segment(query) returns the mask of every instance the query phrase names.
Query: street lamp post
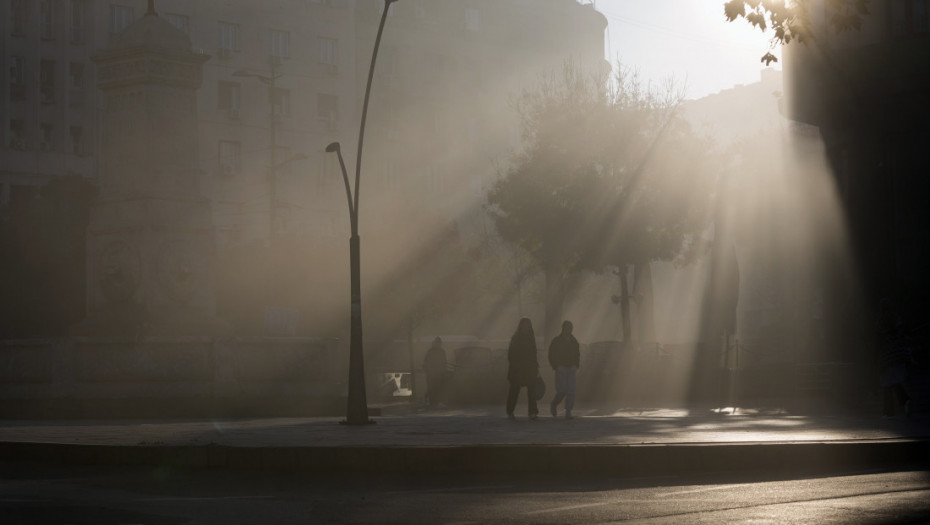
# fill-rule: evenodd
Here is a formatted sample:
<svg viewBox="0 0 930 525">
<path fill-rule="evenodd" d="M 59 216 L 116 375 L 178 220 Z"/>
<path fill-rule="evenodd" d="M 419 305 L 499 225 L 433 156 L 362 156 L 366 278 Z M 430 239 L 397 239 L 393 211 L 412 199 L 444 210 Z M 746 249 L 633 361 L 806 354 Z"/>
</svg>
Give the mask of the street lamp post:
<svg viewBox="0 0 930 525">
<path fill-rule="evenodd" d="M 255 73 L 250 73 L 244 70 L 238 70 L 231 74 L 236 77 L 249 77 L 257 79 L 268 87 L 269 106 L 270 144 L 270 164 L 268 177 L 269 179 L 269 202 L 270 206 L 269 225 L 269 239 L 272 240 L 276 237 L 276 210 L 277 206 L 276 193 L 276 185 L 277 181 L 276 172 L 277 163 L 276 154 L 277 147 L 276 140 L 276 130 L 275 99 L 277 95 L 276 82 L 281 75 L 276 73 L 274 60 L 271 61 L 271 77 Z"/>
<path fill-rule="evenodd" d="M 362 330 L 360 279 L 360 240 L 358 232 L 359 182 L 365 128 L 371 88 L 377 55 L 385 23 L 391 6 L 396 0 L 384 0 L 384 6 L 374 46 L 368 75 L 360 125 L 355 172 L 354 196 L 339 143 L 333 142 L 327 146 L 326 152 L 337 154 L 346 189 L 351 228 L 350 247 L 350 261 L 351 297 L 350 356 L 348 386 L 347 417 L 340 423 L 348 425 L 363 425 L 375 423 L 369 419 L 365 387 Z"/>
</svg>

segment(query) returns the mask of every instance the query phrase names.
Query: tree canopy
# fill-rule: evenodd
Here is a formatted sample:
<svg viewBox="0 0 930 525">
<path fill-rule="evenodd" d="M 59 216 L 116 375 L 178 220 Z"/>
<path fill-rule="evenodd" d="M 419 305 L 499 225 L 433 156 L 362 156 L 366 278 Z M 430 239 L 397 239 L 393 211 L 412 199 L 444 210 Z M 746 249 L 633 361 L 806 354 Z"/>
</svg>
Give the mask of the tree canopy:
<svg viewBox="0 0 930 525">
<path fill-rule="evenodd" d="M 706 180 L 707 143 L 697 139 L 677 112 L 683 93 L 671 83 L 663 86 L 642 85 L 636 74 L 620 65 L 613 79 L 604 72 L 591 72 L 569 62 L 560 71 L 544 75 L 536 89 L 523 91 L 515 100 L 525 146 L 488 195 L 490 211 L 501 238 L 526 250 L 546 276 L 546 331 L 549 336 L 550 324 L 559 322 L 564 276 L 582 270 L 596 271 L 656 260 L 686 259 L 696 243 L 690 242 L 706 225 L 706 207 L 713 184 Z"/>
<path fill-rule="evenodd" d="M 850 29 L 860 29 L 862 17 L 869 13 L 868 8 L 870 0 L 730 0 L 724 3 L 724 12 L 727 20 L 731 22 L 742 17 L 753 26 L 763 31 L 771 28 L 774 33 L 770 43 L 771 48 L 796 41 L 806 44 L 816 38 L 814 7 L 824 6 L 824 21 L 837 33 Z M 760 60 L 767 65 L 778 60 L 769 50 Z"/>
</svg>

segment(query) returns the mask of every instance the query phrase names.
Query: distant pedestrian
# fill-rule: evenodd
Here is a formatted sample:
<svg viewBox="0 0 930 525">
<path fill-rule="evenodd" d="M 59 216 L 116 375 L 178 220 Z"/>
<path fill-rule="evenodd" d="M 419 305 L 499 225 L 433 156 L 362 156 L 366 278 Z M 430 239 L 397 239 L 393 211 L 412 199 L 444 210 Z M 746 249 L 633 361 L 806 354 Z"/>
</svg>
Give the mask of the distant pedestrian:
<svg viewBox="0 0 930 525">
<path fill-rule="evenodd" d="M 535 393 L 535 386 L 538 375 L 537 350 L 535 336 L 530 319 L 522 318 L 519 323 L 516 331 L 511 338 L 508 350 L 508 360 L 509 364 L 507 379 L 510 384 L 506 408 L 508 418 L 515 419 L 514 411 L 520 391 L 525 386 L 527 390 L 529 419 L 534 420 L 538 418 L 537 399 Z"/>
<path fill-rule="evenodd" d="M 913 359 L 911 351 L 911 342 L 907 336 L 906 327 L 903 319 L 895 309 L 890 299 L 884 297 L 880 302 L 879 311 L 881 340 L 878 355 L 878 363 L 880 374 L 880 382 L 883 392 L 883 417 L 893 417 L 895 413 L 895 396 L 906 416 L 910 417 L 910 398 L 904 387 L 904 382 L 908 379 L 910 366 Z"/>
<path fill-rule="evenodd" d="M 424 358 L 424 368 L 427 380 L 427 392 L 426 396 L 429 405 L 433 407 L 440 406 L 444 406 L 444 395 L 446 387 L 447 369 L 447 358 L 440 337 L 436 337 L 433 341 Z"/>
<path fill-rule="evenodd" d="M 565 399 L 565 419 L 573 419 L 572 410 L 574 406 L 576 385 L 576 373 L 580 365 L 580 358 L 579 343 L 573 335 L 573 324 L 567 320 L 562 323 L 562 332 L 552 340 L 549 347 L 548 358 L 550 364 L 555 373 L 555 386 L 556 394 L 549 406 L 552 417 L 558 417 L 558 405 Z"/>
</svg>

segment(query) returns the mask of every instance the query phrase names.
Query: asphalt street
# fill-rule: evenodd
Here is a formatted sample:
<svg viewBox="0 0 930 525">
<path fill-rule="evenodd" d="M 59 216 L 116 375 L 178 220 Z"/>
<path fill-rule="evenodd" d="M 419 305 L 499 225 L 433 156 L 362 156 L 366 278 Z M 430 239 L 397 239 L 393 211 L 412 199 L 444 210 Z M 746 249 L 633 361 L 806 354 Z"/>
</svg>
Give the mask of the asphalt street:
<svg viewBox="0 0 930 525">
<path fill-rule="evenodd" d="M 248 523 L 392 524 L 577 523 L 822 523 L 863 524 L 930 523 L 930 468 L 895 471 L 838 471 L 825 475 L 795 479 L 779 478 L 763 472 L 737 473 L 718 472 L 692 476 L 627 477 L 593 476 L 479 476 L 331 475 L 134 467 L 68 466 L 29 462 L 0 463 L 0 524 L 178 525 Z"/>
</svg>

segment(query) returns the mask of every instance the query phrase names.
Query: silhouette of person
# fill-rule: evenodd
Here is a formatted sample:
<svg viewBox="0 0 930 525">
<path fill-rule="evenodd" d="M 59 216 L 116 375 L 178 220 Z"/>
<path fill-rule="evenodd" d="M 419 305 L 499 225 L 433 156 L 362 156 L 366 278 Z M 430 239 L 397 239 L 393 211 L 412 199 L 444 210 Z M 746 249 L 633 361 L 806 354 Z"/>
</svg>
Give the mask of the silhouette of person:
<svg viewBox="0 0 930 525">
<path fill-rule="evenodd" d="M 538 375 L 537 350 L 535 336 L 530 319 L 522 318 L 519 322 L 517 329 L 511 338 L 508 350 L 508 361 L 509 365 L 507 378 L 510 385 L 508 395 L 506 407 L 508 419 L 515 419 L 514 412 L 520 391 L 525 386 L 527 390 L 529 419 L 534 420 L 538 417 L 537 401 L 535 393 L 535 385 Z"/>
<path fill-rule="evenodd" d="M 573 419 L 572 410 L 574 406 L 576 385 L 576 373 L 580 363 L 579 341 L 572 335 L 573 329 L 573 324 L 567 320 L 562 323 L 562 332 L 551 341 L 548 353 L 548 360 L 555 373 L 555 384 L 556 394 L 550 404 L 550 412 L 553 417 L 557 417 L 559 404 L 565 399 L 565 419 Z"/>
<path fill-rule="evenodd" d="M 903 386 L 909 375 L 909 364 L 912 359 L 910 343 L 906 335 L 905 323 L 888 298 L 883 298 L 880 302 L 879 309 L 881 340 L 878 358 L 878 362 L 880 373 L 880 382 L 883 392 L 883 417 L 894 417 L 895 411 L 894 396 L 903 408 L 906 416 L 910 417 L 910 398 Z"/>
<path fill-rule="evenodd" d="M 447 358 L 442 345 L 442 341 L 440 337 L 436 337 L 432 342 L 424 358 L 424 369 L 426 374 L 427 384 L 427 392 L 426 397 L 430 406 L 443 406 L 447 365 Z"/>
</svg>

